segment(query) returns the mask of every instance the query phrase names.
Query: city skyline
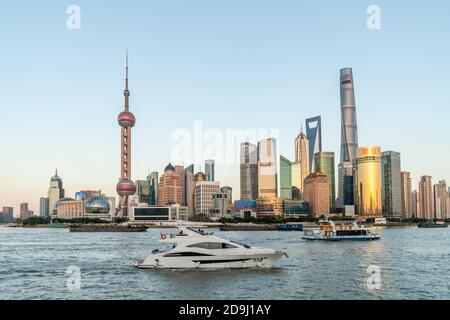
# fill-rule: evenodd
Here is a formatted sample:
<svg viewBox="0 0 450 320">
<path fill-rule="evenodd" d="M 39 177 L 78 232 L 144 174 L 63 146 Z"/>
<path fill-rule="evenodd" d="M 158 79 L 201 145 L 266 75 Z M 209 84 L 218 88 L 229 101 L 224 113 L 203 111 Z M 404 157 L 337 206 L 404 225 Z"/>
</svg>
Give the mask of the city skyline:
<svg viewBox="0 0 450 320">
<path fill-rule="evenodd" d="M 339 69 L 349 66 L 354 70 L 358 113 L 359 145 L 381 145 L 382 151 L 393 150 L 402 153 L 402 169 L 411 172 L 413 189 L 417 189 L 421 175 L 432 175 L 434 184 L 443 179 L 450 179 L 450 172 L 445 160 L 450 156 L 446 144 L 449 97 L 443 80 L 450 69 L 437 48 L 448 45 L 424 38 L 423 34 L 439 26 L 438 22 L 431 23 L 416 36 L 428 45 L 427 51 L 416 47 L 416 53 L 407 50 L 417 38 L 405 39 L 398 46 L 391 43 L 397 34 L 394 28 L 404 28 L 391 18 L 382 27 L 394 29 L 389 35 L 370 31 L 365 28 L 365 13 L 362 5 L 360 12 L 353 8 L 346 16 L 351 39 L 364 41 L 360 46 L 351 45 L 347 56 L 337 53 L 325 64 L 321 54 L 316 59 L 300 50 L 312 43 L 315 54 L 325 48 L 337 49 L 342 47 L 329 39 L 334 33 L 322 27 L 316 32 L 331 43 L 314 43 L 300 28 L 310 20 L 301 13 L 302 5 L 289 4 L 297 10 L 287 19 L 294 23 L 296 16 L 307 18 L 297 24 L 300 45 L 295 45 L 286 39 L 293 35 L 284 24 L 268 35 L 271 39 L 280 32 L 286 32 L 286 38 L 274 42 L 280 50 L 269 51 L 279 57 L 287 54 L 288 62 L 268 58 L 262 52 L 257 61 L 245 68 L 240 67 L 251 60 L 249 55 L 244 55 L 235 66 L 241 68 L 237 76 L 226 70 L 239 56 L 235 54 L 223 60 L 213 48 L 206 51 L 210 54 L 216 54 L 214 59 L 192 59 L 192 55 L 203 57 L 198 46 L 190 46 L 186 57 L 174 54 L 164 59 L 162 55 L 178 45 L 171 41 L 168 47 L 160 35 L 151 44 L 159 49 L 153 51 L 147 46 L 140 47 L 141 30 L 125 41 L 106 41 L 105 49 L 87 47 L 94 40 L 83 32 L 89 28 L 89 19 L 85 19 L 78 34 L 64 29 L 64 9 L 60 18 L 54 10 L 47 13 L 53 26 L 36 23 L 36 18 L 20 23 L 32 24 L 39 33 L 55 27 L 49 33 L 68 45 L 68 49 L 43 46 L 37 49 L 35 59 L 31 59 L 25 51 L 17 55 L 18 46 L 3 54 L 10 63 L 4 68 L 9 80 L 2 80 L 5 90 L 12 93 L 5 98 L 6 123 L 0 130 L 2 136 L 7 137 L 5 147 L 12 153 L 1 160 L 8 169 L 1 172 L 0 206 L 13 206 L 16 216 L 20 203 L 28 202 L 32 210 L 39 212 L 39 198 L 47 194 L 49 179 L 57 166 L 68 195 L 83 189 L 100 189 L 113 196 L 117 180 L 118 154 L 117 124 L 112 121 L 123 105 L 123 56 L 126 45 L 132 54 L 133 111 L 140 120 L 133 138 L 133 180 L 143 180 L 148 174 L 148 167 L 160 173 L 170 160 L 171 133 L 178 128 L 192 129 L 194 120 L 202 120 L 206 127 L 222 130 L 229 128 L 280 128 L 279 153 L 293 160 L 292 142 L 305 119 L 319 114 L 322 118 L 323 150 L 335 152 L 339 158 Z M 224 185 L 232 185 L 236 200 L 239 194 L 239 165 L 224 165 L 216 163 L 216 179 Z M 229 33 L 222 31 L 220 39 L 226 44 L 252 52 L 263 48 L 263 41 L 243 42 L 244 38 L 231 39 L 229 35 L 236 35 L 233 28 Z M 248 28 L 252 25 L 239 15 L 236 20 L 246 35 L 263 35 L 259 31 Z M 98 15 L 100 7 L 82 1 L 80 5 L 86 16 Z M 11 16 L 4 19 L 15 29 L 19 25 L 10 19 L 20 14 L 16 5 L 9 3 Z M 400 8 L 382 1 L 380 5 L 390 17 L 400 12 Z M 225 11 L 213 29 L 217 31 L 226 24 L 227 5 Z M 246 83 L 244 91 L 232 83 L 238 77 L 243 77 Z M 168 8 L 160 4 L 153 8 L 163 16 L 168 14 Z M 228 107 L 221 120 L 211 110 Z M 94 36 L 108 35 L 111 31 L 93 30 Z M 154 24 L 162 23 L 162 19 L 150 12 Z M 245 119 L 238 119 L 237 114 L 246 106 Z M 212 78 L 206 67 L 215 68 L 217 74 Z M 422 7 L 412 3 L 413 12 L 418 13 Z M 248 5 L 242 5 L 243 13 L 251 13 Z M 262 23 L 261 17 L 256 16 L 250 22 Z M 176 32 L 168 30 L 165 35 L 176 36 Z M 386 50 L 387 44 L 394 45 L 395 50 Z M 193 39 L 200 41 L 207 35 L 203 34 Z M 30 78 L 25 81 L 19 74 L 27 74 Z M 343 4 L 342 9 L 336 8 L 341 15 L 346 8 Z M 78 52 L 70 52 L 76 46 L 81 46 Z M 28 28 L 27 38 L 35 32 Z M 132 10 L 119 6 L 127 14 Z M 189 28 L 199 27 L 203 20 Z M 129 27 L 117 34 L 124 35 Z M 12 37 L 0 31 L 8 40 Z M 168 68 L 174 62 L 178 68 Z M 191 71 L 200 70 L 196 77 Z M 425 84 L 423 78 L 433 79 Z M 376 48 L 378 44 L 387 54 Z M 155 35 L 149 28 L 142 29 Z M 389 82 L 384 79 L 389 71 Z M 119 23 L 113 30 L 124 26 Z M 282 78 L 281 85 L 274 83 Z M 255 79 L 265 73 L 261 80 Z M 337 22 L 332 19 L 327 25 Z"/>
</svg>

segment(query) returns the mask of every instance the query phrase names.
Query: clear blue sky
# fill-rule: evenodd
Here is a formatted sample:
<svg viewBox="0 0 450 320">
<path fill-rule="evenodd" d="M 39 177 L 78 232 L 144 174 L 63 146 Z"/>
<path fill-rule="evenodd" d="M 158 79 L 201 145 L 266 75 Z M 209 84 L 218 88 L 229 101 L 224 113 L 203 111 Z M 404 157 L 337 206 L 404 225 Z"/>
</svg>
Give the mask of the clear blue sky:
<svg viewBox="0 0 450 320">
<path fill-rule="evenodd" d="M 0 36 L 1 100 L 0 205 L 14 205 L 17 214 L 19 202 L 28 202 L 38 212 L 38 198 L 47 192 L 50 177 L 57 166 L 69 197 L 82 188 L 101 188 L 112 196 L 119 174 L 119 128 L 115 119 L 123 107 L 124 52 L 127 47 L 130 53 L 131 108 L 138 120 L 133 137 L 133 179 L 145 178 L 149 169 L 161 171 L 170 159 L 173 143 L 170 135 L 178 128 L 192 130 L 195 119 L 203 122 L 206 129 L 251 128 L 280 129 L 279 150 L 288 157 L 293 158 L 293 141 L 306 117 L 322 115 L 324 150 L 335 151 L 338 159 L 340 138 L 339 69 L 347 66 L 354 67 L 360 145 L 380 145 L 382 149 L 402 152 L 402 169 L 412 171 L 415 185 L 420 175 L 431 174 L 435 180 L 450 179 L 449 157 L 450 83 L 449 1 L 373 1 L 351 0 L 341 1 L 187 0 L 153 1 L 17 1 L 2 2 L 0 13 Z M 217 167 L 217 179 L 239 191 L 239 166 L 226 165 Z M 366 28 L 367 8 L 371 3 L 381 7 L 382 29 L 377 32 Z M 81 30 L 71 31 L 66 28 L 66 9 L 71 3 L 81 7 Z"/>
</svg>

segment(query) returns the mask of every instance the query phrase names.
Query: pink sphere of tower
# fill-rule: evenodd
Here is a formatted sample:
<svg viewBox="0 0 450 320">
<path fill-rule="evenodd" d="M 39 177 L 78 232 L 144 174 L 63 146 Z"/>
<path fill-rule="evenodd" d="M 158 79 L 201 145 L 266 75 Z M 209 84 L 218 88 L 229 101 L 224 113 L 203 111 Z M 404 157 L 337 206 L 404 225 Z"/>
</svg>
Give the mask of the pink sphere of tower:
<svg viewBox="0 0 450 320">
<path fill-rule="evenodd" d="M 135 117 L 132 113 L 127 111 L 124 111 L 120 113 L 118 117 L 118 122 L 121 127 L 134 127 L 136 122 Z"/>
<path fill-rule="evenodd" d="M 120 181 L 119 182 L 116 187 L 116 190 L 118 194 L 122 197 L 130 196 L 135 194 L 137 188 L 133 181 L 126 179 Z"/>
</svg>

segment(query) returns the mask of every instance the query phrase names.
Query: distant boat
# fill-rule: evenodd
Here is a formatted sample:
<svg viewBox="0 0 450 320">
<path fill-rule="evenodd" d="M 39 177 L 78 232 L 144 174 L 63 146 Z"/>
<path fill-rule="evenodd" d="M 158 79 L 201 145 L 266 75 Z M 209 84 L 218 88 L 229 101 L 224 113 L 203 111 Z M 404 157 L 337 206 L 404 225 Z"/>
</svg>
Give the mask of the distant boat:
<svg viewBox="0 0 450 320">
<path fill-rule="evenodd" d="M 315 241 L 319 240 L 324 241 L 365 241 L 376 240 L 381 239 L 379 235 L 371 233 L 371 231 L 367 228 L 358 226 L 355 222 L 343 221 L 337 222 L 326 220 L 321 220 L 317 223 L 319 224 L 319 228 L 315 228 L 305 231 L 303 238 L 304 240 Z"/>
<path fill-rule="evenodd" d="M 418 228 L 448 228 L 448 224 L 444 222 L 426 222 L 424 223 L 420 223 L 418 226 Z"/>
<path fill-rule="evenodd" d="M 286 223 L 288 224 L 278 224 L 277 226 L 277 230 L 282 231 L 303 231 L 303 225 L 301 224 L 292 224 Z"/>
</svg>

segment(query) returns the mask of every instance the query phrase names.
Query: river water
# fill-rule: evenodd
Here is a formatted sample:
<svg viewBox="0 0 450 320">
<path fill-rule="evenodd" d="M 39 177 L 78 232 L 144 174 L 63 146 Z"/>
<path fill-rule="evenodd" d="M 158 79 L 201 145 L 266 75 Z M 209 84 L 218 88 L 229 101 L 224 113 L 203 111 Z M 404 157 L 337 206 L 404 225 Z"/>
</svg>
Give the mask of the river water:
<svg viewBox="0 0 450 320">
<path fill-rule="evenodd" d="M 370 242 L 306 242 L 301 239 L 302 232 L 259 231 L 255 232 L 223 232 L 213 229 L 216 235 L 252 245 L 286 250 L 289 255 L 278 262 L 277 268 L 265 270 L 179 271 L 157 270 L 139 270 L 133 267 L 133 263 L 145 257 L 152 249 L 160 247 L 158 241 L 160 232 L 174 232 L 175 229 L 152 229 L 143 233 L 71 233 L 66 229 L 29 229 L 0 227 L 0 299 L 450 299 L 450 229 L 420 229 L 413 227 L 379 229 L 382 240 Z M 71 275 L 66 273 L 70 267 L 80 268 L 80 289 L 69 282 Z M 370 266 L 378 266 L 380 274 L 371 276 L 367 271 Z M 368 277 L 376 278 L 375 285 L 371 281 L 367 284 Z"/>
</svg>

